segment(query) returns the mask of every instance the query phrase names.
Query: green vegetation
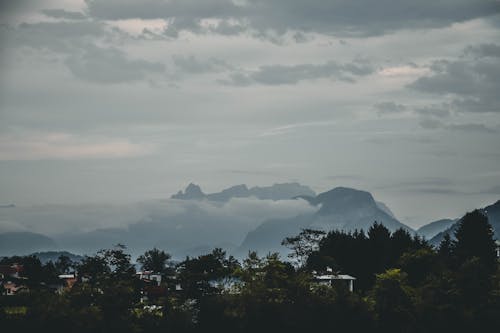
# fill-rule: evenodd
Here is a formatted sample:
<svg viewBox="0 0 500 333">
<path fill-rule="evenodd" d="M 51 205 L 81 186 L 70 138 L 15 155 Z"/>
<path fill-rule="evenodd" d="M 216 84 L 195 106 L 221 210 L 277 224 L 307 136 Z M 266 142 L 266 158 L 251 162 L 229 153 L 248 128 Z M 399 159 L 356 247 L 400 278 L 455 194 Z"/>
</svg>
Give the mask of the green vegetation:
<svg viewBox="0 0 500 333">
<path fill-rule="evenodd" d="M 500 326 L 500 274 L 491 227 L 484 215 L 476 210 L 463 218 L 453 240 L 447 236 L 436 250 L 423 240 L 401 229 L 391 234 L 384 226 L 376 223 L 365 233 L 361 231 L 352 233 L 333 231 L 326 234 L 312 230 L 305 230 L 295 237 L 286 238 L 283 243 L 292 249 L 293 263 L 283 260 L 276 254 L 259 255 L 252 251 L 241 263 L 220 249 L 194 258 L 188 258 L 175 265 L 170 261 L 170 255 L 158 249 L 148 251 L 137 259 L 143 269 L 162 273 L 162 282 L 139 280 L 124 245 L 101 251 L 75 264 L 65 256 L 43 265 L 34 257 L 12 257 L 1 260 L 2 265 L 17 263 L 24 267 L 19 281 L 28 284 L 29 292 L 13 296 L 1 296 L 0 321 L 2 329 L 20 332 L 286 332 L 328 331 L 355 332 L 462 332 Z M 324 286 L 313 282 L 316 272 L 330 271 L 356 276 L 354 292 L 349 292 L 345 285 Z M 69 273 L 74 268 L 78 273 L 78 281 L 71 287 L 57 294 L 49 286 L 58 282 L 58 274 Z"/>
</svg>

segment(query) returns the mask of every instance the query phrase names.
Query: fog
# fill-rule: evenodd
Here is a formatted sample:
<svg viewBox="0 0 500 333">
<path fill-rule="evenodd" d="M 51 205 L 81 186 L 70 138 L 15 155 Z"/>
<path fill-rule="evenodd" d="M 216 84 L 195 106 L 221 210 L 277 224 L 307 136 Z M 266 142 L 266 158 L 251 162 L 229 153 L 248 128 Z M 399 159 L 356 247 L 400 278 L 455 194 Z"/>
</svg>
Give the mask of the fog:
<svg viewBox="0 0 500 333">
<path fill-rule="evenodd" d="M 231 249 L 239 246 L 246 234 L 267 219 L 284 218 L 313 212 L 318 208 L 310 206 L 305 200 L 261 200 L 254 198 L 234 198 L 224 204 L 207 201 L 190 201 L 170 199 L 145 201 L 126 205 L 89 204 L 85 205 L 50 205 L 4 208 L 0 209 L 0 232 L 27 231 L 44 234 L 55 240 L 59 249 L 73 251 L 77 253 L 87 253 L 119 243 L 127 245 L 131 253 L 137 254 L 146 249 L 156 246 L 180 256 L 199 253 L 217 246 Z"/>
</svg>

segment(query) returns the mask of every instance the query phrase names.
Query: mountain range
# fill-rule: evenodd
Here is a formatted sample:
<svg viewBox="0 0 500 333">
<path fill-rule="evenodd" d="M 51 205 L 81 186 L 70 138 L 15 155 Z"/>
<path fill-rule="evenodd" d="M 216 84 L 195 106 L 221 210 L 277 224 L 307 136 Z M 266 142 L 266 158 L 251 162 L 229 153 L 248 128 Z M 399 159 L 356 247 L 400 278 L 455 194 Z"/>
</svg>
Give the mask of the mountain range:
<svg viewBox="0 0 500 333">
<path fill-rule="evenodd" d="M 499 200 L 493 204 L 479 210 L 488 217 L 489 222 L 493 228 L 495 238 L 500 240 L 500 200 Z M 429 242 L 433 245 L 437 246 L 442 240 L 446 234 L 450 235 L 453 240 L 454 234 L 457 229 L 461 219 L 456 219 L 455 222 L 435 235 L 435 236 L 431 238 Z"/>
<path fill-rule="evenodd" d="M 205 194 L 197 184 L 190 183 L 184 191 L 180 191 L 171 197 L 172 199 L 191 200 L 200 200 L 204 199 L 212 201 L 226 202 L 233 198 L 243 198 L 254 197 L 261 200 L 282 200 L 291 199 L 300 196 L 315 196 L 315 192 L 307 186 L 301 185 L 298 183 L 289 183 L 275 184 L 271 186 L 263 187 L 255 187 L 249 188 L 244 184 L 233 186 L 216 193 Z"/>
<path fill-rule="evenodd" d="M 87 206 L 81 209 L 65 207 L 61 214 L 37 214 L 32 207 L 26 214 L 22 207 L 11 206 L 1 210 L 0 222 L 21 219 L 32 225 L 36 223 L 63 225 L 89 224 L 81 217 L 92 218 L 97 221 L 104 217 L 108 220 L 114 219 L 118 220 L 127 218 L 127 223 L 112 227 L 107 224 L 87 230 L 66 231 L 48 236 L 38 233 L 22 231 L 18 232 L 0 232 L 0 255 L 28 254 L 39 251 L 64 250 L 82 254 L 90 254 L 102 248 L 108 248 L 118 243 L 126 244 L 133 255 L 137 255 L 150 248 L 157 247 L 170 252 L 176 258 L 182 258 L 187 255 L 194 256 L 215 247 L 221 247 L 238 256 L 245 256 L 248 250 L 258 250 L 261 254 L 270 251 L 286 252 L 280 243 L 286 237 L 296 235 L 304 228 L 326 230 L 338 229 L 347 231 L 362 230 L 367 231 L 375 221 L 383 224 L 391 231 L 401 228 L 417 234 L 429 240 L 431 244 L 438 245 L 446 233 L 453 234 L 460 219 L 446 219 L 435 221 L 423 226 L 416 231 L 399 221 L 385 204 L 376 200 L 370 192 L 344 187 L 337 187 L 317 195 L 311 188 L 294 182 L 263 187 L 233 186 L 216 193 L 205 194 L 198 185 L 190 184 L 185 189 L 172 196 L 172 200 L 161 200 L 119 208 L 115 207 L 106 212 L 102 206 L 96 212 Z M 482 209 L 495 229 L 495 236 L 500 239 L 500 201 Z M 55 206 L 48 208 L 51 212 L 60 208 Z"/>
</svg>

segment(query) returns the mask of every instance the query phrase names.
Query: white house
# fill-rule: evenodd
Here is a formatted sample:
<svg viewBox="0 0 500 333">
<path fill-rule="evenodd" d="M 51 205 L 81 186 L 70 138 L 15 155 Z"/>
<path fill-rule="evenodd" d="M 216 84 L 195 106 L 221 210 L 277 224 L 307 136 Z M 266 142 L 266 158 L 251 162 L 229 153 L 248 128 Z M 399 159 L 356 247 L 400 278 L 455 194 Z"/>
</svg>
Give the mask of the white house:
<svg viewBox="0 0 500 333">
<path fill-rule="evenodd" d="M 160 286 L 162 279 L 162 277 L 160 273 L 156 273 L 152 271 L 142 271 L 138 272 L 137 271 L 136 275 L 140 280 L 147 281 L 152 281 L 156 282 L 157 286 Z"/>
<path fill-rule="evenodd" d="M 356 278 L 352 276 L 344 274 L 338 274 L 331 269 L 332 268 L 327 268 L 326 273 L 324 274 L 319 274 L 315 271 L 313 271 L 313 277 L 314 281 L 319 285 L 329 286 L 333 286 L 340 283 L 345 283 L 351 293 L 354 289 L 354 281 Z"/>
</svg>

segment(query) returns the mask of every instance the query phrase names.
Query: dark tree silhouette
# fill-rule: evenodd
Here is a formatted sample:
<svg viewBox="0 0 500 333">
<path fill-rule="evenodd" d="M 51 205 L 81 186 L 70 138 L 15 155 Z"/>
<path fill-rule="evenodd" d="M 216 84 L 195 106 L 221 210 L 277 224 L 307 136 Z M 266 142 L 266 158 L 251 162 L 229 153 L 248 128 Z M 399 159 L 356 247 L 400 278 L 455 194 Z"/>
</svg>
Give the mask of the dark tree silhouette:
<svg viewBox="0 0 500 333">
<path fill-rule="evenodd" d="M 488 219 L 483 213 L 478 210 L 466 214 L 460 221 L 455 234 L 456 241 L 454 243 L 453 253 L 460 263 L 464 262 L 468 259 L 475 257 L 479 258 L 481 263 L 489 273 L 495 272 L 497 268 L 496 245 L 493 236 L 494 234 L 491 226 L 488 221 Z"/>
<path fill-rule="evenodd" d="M 164 272 L 171 258 L 171 255 L 163 251 L 156 248 L 147 251 L 137 259 L 137 262 L 141 264 L 141 268 L 144 270 L 152 271 L 160 273 Z"/>
</svg>

